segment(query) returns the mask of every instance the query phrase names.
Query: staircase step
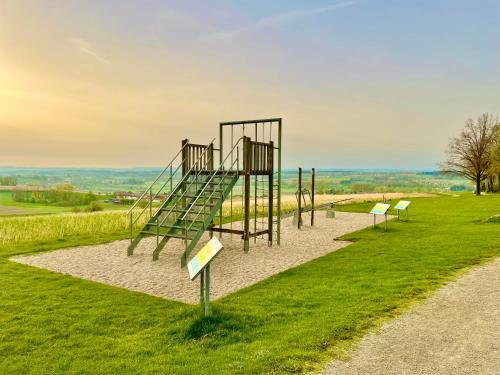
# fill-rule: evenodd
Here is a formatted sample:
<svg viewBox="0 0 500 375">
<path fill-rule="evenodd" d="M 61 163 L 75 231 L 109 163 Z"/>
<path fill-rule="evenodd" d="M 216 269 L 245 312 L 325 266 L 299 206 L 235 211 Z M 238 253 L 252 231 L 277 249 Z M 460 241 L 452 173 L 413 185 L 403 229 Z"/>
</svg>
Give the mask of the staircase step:
<svg viewBox="0 0 500 375">
<path fill-rule="evenodd" d="M 209 196 L 205 196 L 201 195 L 203 196 L 191 195 L 187 195 L 184 197 L 189 198 L 195 199 L 199 197 L 203 199 L 217 199 L 221 198 L 219 196 L 215 196 L 215 195 L 211 197 Z"/>
<path fill-rule="evenodd" d="M 201 214 L 205 212 L 203 210 L 198 210 L 196 211 L 190 211 L 189 214 Z M 187 213 L 187 209 L 181 209 L 177 210 L 173 210 L 173 212 L 183 213 Z M 208 213 L 208 211 L 206 211 L 207 215 Z"/>
<path fill-rule="evenodd" d="M 195 237 L 191 236 L 187 236 L 186 238 L 186 236 L 182 234 L 178 234 L 174 233 L 175 234 L 169 234 L 164 237 L 167 237 L 183 239 L 191 240 Z"/>
<path fill-rule="evenodd" d="M 189 207 L 213 207 L 216 205 L 214 204 L 208 204 L 199 202 L 198 204 L 198 202 L 194 204 L 188 204 Z"/>
<path fill-rule="evenodd" d="M 169 237 L 173 238 L 186 239 L 186 236 L 182 234 L 172 233 L 171 234 L 165 233 L 161 233 L 160 231 L 159 235 L 163 237 Z M 142 230 L 144 231 L 141 231 L 142 234 L 155 235 L 157 235 L 157 233 L 152 231 Z M 188 241 L 189 240 L 191 240 L 195 237 L 191 236 L 187 236 Z"/>
<path fill-rule="evenodd" d="M 185 231 L 187 229 L 183 226 L 177 225 L 168 225 L 164 224 L 159 227 L 172 229 Z M 197 232 L 198 230 L 202 228 L 203 227 L 193 227 L 188 230 L 189 231 L 193 231 Z"/>
</svg>

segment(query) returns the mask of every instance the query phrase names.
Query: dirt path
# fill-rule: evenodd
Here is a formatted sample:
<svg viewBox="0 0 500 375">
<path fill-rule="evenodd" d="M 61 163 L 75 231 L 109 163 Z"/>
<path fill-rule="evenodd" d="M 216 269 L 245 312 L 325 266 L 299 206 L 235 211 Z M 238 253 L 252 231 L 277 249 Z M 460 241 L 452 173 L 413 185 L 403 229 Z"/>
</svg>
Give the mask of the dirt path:
<svg viewBox="0 0 500 375">
<path fill-rule="evenodd" d="M 326 368 L 324 374 L 457 374 L 500 374 L 500 257 L 494 261 L 476 269 L 457 280 L 446 285 L 425 302 L 408 313 L 393 320 L 381 328 L 379 333 L 368 334 L 350 354 L 351 359 L 347 361 L 335 361 Z"/>
<path fill-rule="evenodd" d="M 47 212 L 41 209 L 29 209 L 21 208 L 13 206 L 6 206 L 0 205 L 0 216 L 15 215 L 26 215 L 43 214 L 47 213 Z"/>
</svg>

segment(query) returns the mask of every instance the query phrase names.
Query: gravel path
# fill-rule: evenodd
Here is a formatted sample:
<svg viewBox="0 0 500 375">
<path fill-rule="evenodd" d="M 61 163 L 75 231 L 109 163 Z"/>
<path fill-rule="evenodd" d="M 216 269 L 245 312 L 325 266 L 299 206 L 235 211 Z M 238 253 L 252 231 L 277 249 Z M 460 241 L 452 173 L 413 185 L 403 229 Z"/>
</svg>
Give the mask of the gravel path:
<svg viewBox="0 0 500 375">
<path fill-rule="evenodd" d="M 189 303 L 197 303 L 199 299 L 199 280 L 190 281 L 187 269 L 180 267 L 180 256 L 184 248 L 180 240 L 171 239 L 161 254 L 159 261 L 152 261 L 152 251 L 155 245 L 156 238 L 144 239 L 131 257 L 127 257 L 126 252 L 129 241 L 118 241 L 107 244 L 54 251 L 30 256 L 16 257 L 11 259 L 17 262 L 129 289 L 157 296 Z M 244 254 L 242 241 L 235 235 L 231 241 L 230 235 L 224 235 L 221 240 L 225 248 L 213 262 L 211 268 L 211 298 L 219 298 L 244 287 L 251 285 L 270 276 L 347 246 L 350 242 L 333 240 L 347 233 L 372 225 L 372 216 L 368 214 L 338 212 L 335 219 L 327 219 L 324 212 L 317 212 L 315 219 L 315 226 L 304 225 L 300 232 L 292 223 L 293 218 L 282 220 L 282 229 L 281 246 L 268 247 L 266 240 L 257 239 L 257 243 L 251 242 L 249 253 Z M 198 248 L 208 240 L 208 233 L 199 243 Z M 310 216 L 306 214 L 303 218 L 306 223 Z"/>
<path fill-rule="evenodd" d="M 335 361 L 326 368 L 324 374 L 456 374 L 500 374 L 500 257 L 494 261 L 475 269 L 466 275 L 440 289 L 436 294 L 410 312 L 393 320 L 381 328 L 380 332 L 368 334 L 360 341 L 359 346 L 350 353 L 351 358 L 347 361 Z"/>
</svg>

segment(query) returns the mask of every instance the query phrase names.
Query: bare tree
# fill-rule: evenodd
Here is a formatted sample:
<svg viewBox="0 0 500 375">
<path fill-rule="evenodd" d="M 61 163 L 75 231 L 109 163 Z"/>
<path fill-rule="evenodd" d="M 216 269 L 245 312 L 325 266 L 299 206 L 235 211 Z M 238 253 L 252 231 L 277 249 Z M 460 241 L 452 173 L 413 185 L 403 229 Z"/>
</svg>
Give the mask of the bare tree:
<svg viewBox="0 0 500 375">
<path fill-rule="evenodd" d="M 492 145 L 494 140 L 494 128 L 498 123 L 498 119 L 489 114 L 485 113 L 475 121 L 468 119 L 465 124 L 464 128 L 459 136 L 450 139 L 447 152 L 448 159 L 440 168 L 445 172 L 451 172 L 465 177 L 475 182 L 477 195 L 481 194 L 481 182 L 485 180 L 488 176 L 488 172 L 491 162 L 490 154 Z"/>
<path fill-rule="evenodd" d="M 496 178 L 497 182 L 497 187 L 496 191 L 500 192 L 500 124 L 497 124 L 493 131 L 493 139 L 492 144 L 490 150 L 490 164 L 488 172 L 488 180 L 490 191 L 495 191 L 494 184 Z"/>
</svg>

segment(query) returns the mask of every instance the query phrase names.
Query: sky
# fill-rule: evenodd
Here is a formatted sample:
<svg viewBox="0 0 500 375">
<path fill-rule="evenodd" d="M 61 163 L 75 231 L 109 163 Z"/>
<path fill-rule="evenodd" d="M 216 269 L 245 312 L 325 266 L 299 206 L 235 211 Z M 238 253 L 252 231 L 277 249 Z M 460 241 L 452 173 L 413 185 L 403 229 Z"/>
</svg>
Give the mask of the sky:
<svg viewBox="0 0 500 375">
<path fill-rule="evenodd" d="M 459 132 L 467 118 L 479 116 L 483 112 L 500 113 L 500 0 L 271 0 L 235 1 L 209 0 L 158 1 L 94 0 L 1 0 L 0 5 L 0 165 L 20 166 L 109 167 L 162 166 L 179 150 L 181 140 L 187 138 L 196 143 L 206 143 L 218 134 L 218 123 L 222 121 L 277 117 L 283 117 L 283 159 L 285 167 L 435 169 L 444 158 L 448 139 Z"/>
</svg>

